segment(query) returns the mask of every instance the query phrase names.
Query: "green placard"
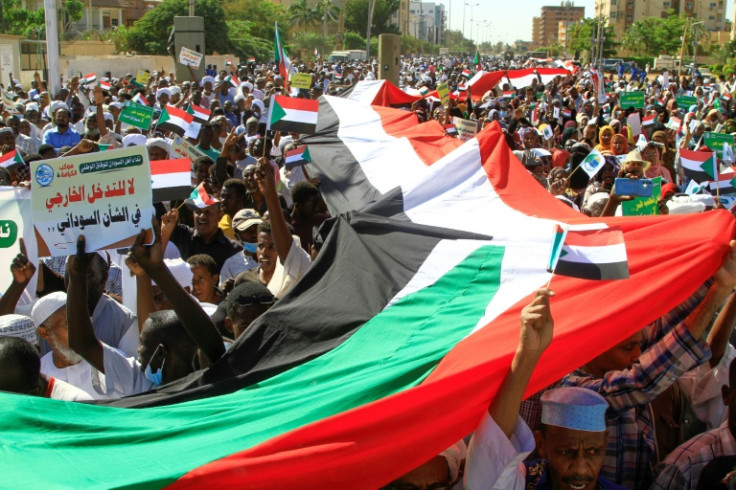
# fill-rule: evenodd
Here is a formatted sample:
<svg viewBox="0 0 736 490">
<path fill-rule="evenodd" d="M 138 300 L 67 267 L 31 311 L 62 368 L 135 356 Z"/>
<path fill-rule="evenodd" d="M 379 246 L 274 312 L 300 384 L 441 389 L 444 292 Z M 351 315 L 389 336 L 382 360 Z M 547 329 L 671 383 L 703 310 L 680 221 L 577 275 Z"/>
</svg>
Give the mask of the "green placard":
<svg viewBox="0 0 736 490">
<path fill-rule="evenodd" d="M 634 108 L 644 108 L 644 103 L 645 93 L 642 91 L 637 91 L 631 92 L 622 93 L 620 99 L 620 107 L 623 109 L 631 107 Z"/>
<path fill-rule="evenodd" d="M 147 131 L 150 127 L 153 116 L 154 110 L 153 108 L 144 106 L 139 104 L 131 104 L 130 106 L 124 107 L 120 114 L 119 119 L 122 122 Z"/>
<path fill-rule="evenodd" d="M 626 201 L 622 202 L 622 212 L 623 216 L 631 216 L 654 215 L 659 214 L 658 204 L 661 198 L 661 177 L 657 177 L 653 179 L 653 191 L 651 197 L 638 197 L 630 201 Z"/>
<path fill-rule="evenodd" d="M 697 105 L 697 99 L 695 96 L 679 95 L 676 100 L 678 108 L 686 110 L 693 105 Z"/>
<path fill-rule="evenodd" d="M 706 146 L 716 152 L 717 152 L 719 158 L 723 158 L 723 145 L 727 144 L 731 147 L 732 151 L 734 147 L 734 136 L 730 134 L 724 134 L 712 132 L 705 132 L 704 135 L 704 142 Z"/>
</svg>

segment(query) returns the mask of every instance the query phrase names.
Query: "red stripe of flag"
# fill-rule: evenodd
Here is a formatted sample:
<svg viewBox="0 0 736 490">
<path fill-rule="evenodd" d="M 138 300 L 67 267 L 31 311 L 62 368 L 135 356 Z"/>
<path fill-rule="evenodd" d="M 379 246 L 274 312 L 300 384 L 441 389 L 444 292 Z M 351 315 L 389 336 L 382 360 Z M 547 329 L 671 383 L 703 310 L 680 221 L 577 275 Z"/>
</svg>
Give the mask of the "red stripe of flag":
<svg viewBox="0 0 736 490">
<path fill-rule="evenodd" d="M 318 100 L 300 98 L 284 96 L 277 96 L 274 97 L 276 101 L 282 108 L 287 109 L 297 110 L 313 112 L 318 112 L 319 104 Z"/>
<path fill-rule="evenodd" d="M 190 165 L 191 167 L 190 159 L 183 159 L 163 160 L 151 161 L 150 163 L 152 175 L 157 175 L 174 173 L 185 172 L 190 172 Z"/>
<path fill-rule="evenodd" d="M 620 244 L 624 242 L 622 233 L 611 233 L 611 228 L 605 228 L 594 230 L 578 230 L 570 229 L 565 240 L 565 245 L 576 246 L 599 247 Z"/>
</svg>

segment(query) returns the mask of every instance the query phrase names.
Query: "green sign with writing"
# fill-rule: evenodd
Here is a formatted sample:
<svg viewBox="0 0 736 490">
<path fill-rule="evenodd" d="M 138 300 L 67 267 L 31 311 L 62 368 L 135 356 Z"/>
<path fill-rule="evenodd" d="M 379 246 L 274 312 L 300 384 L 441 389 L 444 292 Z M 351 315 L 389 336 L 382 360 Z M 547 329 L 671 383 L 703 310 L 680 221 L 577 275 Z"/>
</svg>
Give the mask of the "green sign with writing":
<svg viewBox="0 0 736 490">
<path fill-rule="evenodd" d="M 622 109 L 629 108 L 644 108 L 644 103 L 645 93 L 642 91 L 637 91 L 631 92 L 622 93 L 620 97 L 620 104 L 619 104 Z"/>
<path fill-rule="evenodd" d="M 153 116 L 154 110 L 153 108 L 144 106 L 139 104 L 131 104 L 131 105 L 124 107 L 120 114 L 119 119 L 122 122 L 147 131 L 150 127 Z"/>
<path fill-rule="evenodd" d="M 638 197 L 630 201 L 626 201 L 622 202 L 622 212 L 623 216 L 632 216 L 655 215 L 659 214 L 659 210 L 658 205 L 661 198 L 661 177 L 657 177 L 651 180 L 653 181 L 652 197 Z"/>
<path fill-rule="evenodd" d="M 9 220 L 0 220 L 0 248 L 8 248 L 12 247 L 15 243 L 18 237 L 18 228 L 17 224 L 13 221 Z"/>
<path fill-rule="evenodd" d="M 695 96 L 679 95 L 676 100 L 678 108 L 682 109 L 687 110 L 693 105 L 697 105 L 697 99 Z"/>
<path fill-rule="evenodd" d="M 706 146 L 714 151 L 718 153 L 718 158 L 723 158 L 723 152 L 724 144 L 728 144 L 733 151 L 734 143 L 734 136 L 730 134 L 724 134 L 712 132 L 705 132 L 704 135 L 704 142 Z"/>
</svg>

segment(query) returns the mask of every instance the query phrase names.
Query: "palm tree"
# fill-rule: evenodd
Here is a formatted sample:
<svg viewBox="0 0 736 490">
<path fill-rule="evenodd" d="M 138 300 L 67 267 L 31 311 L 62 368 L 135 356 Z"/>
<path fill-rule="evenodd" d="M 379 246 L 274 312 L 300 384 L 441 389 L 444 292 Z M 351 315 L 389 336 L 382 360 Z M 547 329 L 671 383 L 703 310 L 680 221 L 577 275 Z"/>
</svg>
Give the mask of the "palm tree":
<svg viewBox="0 0 736 490">
<path fill-rule="evenodd" d="M 320 19 L 322 20 L 323 36 L 327 38 L 327 24 L 328 20 L 331 22 L 338 22 L 338 18 L 341 10 L 336 6 L 332 4 L 332 0 L 319 0 L 315 8 L 315 12 Z"/>
<path fill-rule="evenodd" d="M 314 27 L 321 18 L 320 12 L 316 9 L 309 8 L 306 0 L 299 0 L 288 8 L 289 19 L 296 25 L 305 28 Z"/>
</svg>

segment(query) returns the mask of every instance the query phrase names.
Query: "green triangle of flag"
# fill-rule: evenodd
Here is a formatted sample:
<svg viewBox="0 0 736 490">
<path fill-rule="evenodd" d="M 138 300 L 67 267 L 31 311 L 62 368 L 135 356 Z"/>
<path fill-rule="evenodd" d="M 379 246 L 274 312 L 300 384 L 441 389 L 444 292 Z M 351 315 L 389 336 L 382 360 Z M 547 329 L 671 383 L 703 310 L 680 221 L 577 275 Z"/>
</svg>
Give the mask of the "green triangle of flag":
<svg viewBox="0 0 736 490">
<path fill-rule="evenodd" d="M 164 109 L 159 117 L 157 124 L 160 124 L 166 122 L 170 119 L 170 117 L 165 107 Z"/>
<path fill-rule="evenodd" d="M 273 124 L 279 121 L 285 117 L 286 113 L 282 107 L 276 102 L 274 97 L 273 108 L 271 112 L 271 119 L 270 123 Z"/>
<path fill-rule="evenodd" d="M 187 104 L 187 107 L 186 112 L 191 115 L 194 115 L 195 113 L 191 106 L 191 104 Z"/>
<path fill-rule="evenodd" d="M 736 189 L 736 177 L 734 178 L 730 181 L 730 185 L 735 189 Z"/>
<path fill-rule="evenodd" d="M 304 161 L 309 163 L 311 162 L 311 158 L 309 153 L 308 146 L 307 146 L 304 151 L 302 157 Z M 735 178 L 734 180 L 736 180 Z"/>
<path fill-rule="evenodd" d="M 561 258 L 567 255 L 570 252 L 567 252 L 564 248 L 561 250 L 560 257 Z"/>
<path fill-rule="evenodd" d="M 702 164 L 700 168 L 705 172 L 713 179 L 717 179 L 717 175 L 715 175 L 715 162 L 714 158 L 715 156 L 715 152 Z"/>
</svg>

